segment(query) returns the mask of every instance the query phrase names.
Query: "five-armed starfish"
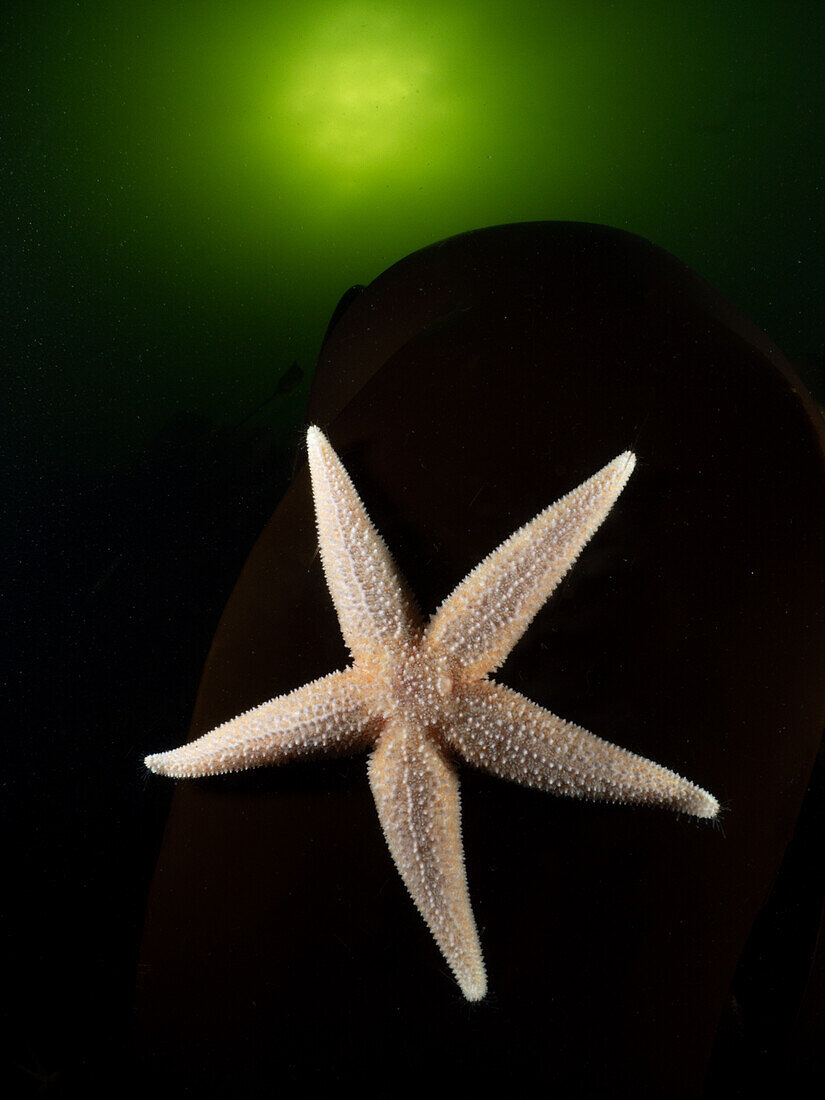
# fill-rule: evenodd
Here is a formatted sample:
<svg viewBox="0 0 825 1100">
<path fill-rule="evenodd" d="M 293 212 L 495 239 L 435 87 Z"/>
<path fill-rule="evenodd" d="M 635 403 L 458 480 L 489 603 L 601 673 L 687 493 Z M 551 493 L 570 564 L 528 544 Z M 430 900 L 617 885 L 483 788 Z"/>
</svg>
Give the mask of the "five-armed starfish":
<svg viewBox="0 0 825 1100">
<path fill-rule="evenodd" d="M 669 770 L 599 738 L 488 678 L 501 664 L 611 508 L 634 468 L 634 454 L 625 452 L 512 535 L 462 581 L 425 626 L 382 539 L 373 526 L 345 470 L 320 429 L 311 426 L 308 433 L 309 460 L 323 569 L 354 664 L 245 712 L 182 748 L 146 757 L 150 770 L 173 777 L 200 777 L 276 763 L 318 752 L 348 752 L 371 747 L 369 778 L 385 837 L 399 872 L 468 1000 L 479 1000 L 486 992 L 485 970 L 466 883 L 461 835 L 458 780 L 451 757 L 525 785 L 583 798 L 655 804 L 708 819 L 717 815 L 718 803 L 712 795 Z"/>
</svg>

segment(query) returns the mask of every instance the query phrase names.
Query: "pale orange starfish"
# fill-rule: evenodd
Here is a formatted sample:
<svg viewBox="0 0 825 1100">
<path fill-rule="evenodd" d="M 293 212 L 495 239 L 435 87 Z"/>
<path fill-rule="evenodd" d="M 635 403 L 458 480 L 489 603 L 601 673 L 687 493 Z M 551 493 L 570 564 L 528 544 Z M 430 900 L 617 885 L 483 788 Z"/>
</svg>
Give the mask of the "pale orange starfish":
<svg viewBox="0 0 825 1100">
<path fill-rule="evenodd" d="M 388 551 L 371 522 L 342 464 L 320 430 L 308 429 L 308 452 L 323 567 L 353 665 L 245 712 L 182 748 L 146 757 L 150 770 L 173 777 L 201 777 L 285 761 L 314 753 L 347 752 L 370 747 L 369 778 L 385 837 L 401 876 L 468 1000 L 479 1000 L 486 992 L 485 970 L 467 888 L 461 836 L 459 790 L 452 756 L 515 782 L 567 795 L 620 802 L 650 803 L 710 819 L 720 808 L 714 796 L 669 770 L 599 738 L 487 678 L 503 661 L 613 505 L 635 466 L 634 454 L 625 452 L 513 534 L 462 581 L 425 626 Z"/>
</svg>

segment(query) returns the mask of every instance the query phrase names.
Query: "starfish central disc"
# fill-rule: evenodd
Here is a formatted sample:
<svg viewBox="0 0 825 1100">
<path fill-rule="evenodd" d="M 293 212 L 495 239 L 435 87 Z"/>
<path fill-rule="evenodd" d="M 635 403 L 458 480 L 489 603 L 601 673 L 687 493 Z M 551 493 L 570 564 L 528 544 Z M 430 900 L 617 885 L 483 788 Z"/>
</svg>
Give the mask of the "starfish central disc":
<svg viewBox="0 0 825 1100">
<path fill-rule="evenodd" d="M 400 660 L 396 655 L 381 662 L 378 686 L 379 704 L 385 718 L 399 717 L 425 728 L 441 725 L 450 719 L 454 707 L 456 680 L 456 673 L 448 658 L 432 651 L 425 643 L 414 648 Z"/>
</svg>

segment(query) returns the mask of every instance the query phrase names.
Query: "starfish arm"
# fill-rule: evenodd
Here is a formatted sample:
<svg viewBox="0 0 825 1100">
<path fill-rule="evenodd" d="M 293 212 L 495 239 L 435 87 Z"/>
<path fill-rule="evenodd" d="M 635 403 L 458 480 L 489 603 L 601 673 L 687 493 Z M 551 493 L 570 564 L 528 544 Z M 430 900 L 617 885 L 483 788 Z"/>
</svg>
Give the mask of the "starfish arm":
<svg viewBox="0 0 825 1100">
<path fill-rule="evenodd" d="M 489 682 L 469 685 L 457 695 L 453 724 L 443 732 L 445 742 L 464 761 L 508 780 L 564 795 L 615 802 L 652 804 L 704 818 L 715 818 L 719 808 L 717 800 L 706 791 L 664 767 L 614 745 L 573 724 L 560 719 L 509 688 Z"/>
<path fill-rule="evenodd" d="M 418 612 L 387 548 L 372 523 L 345 469 L 321 431 L 310 426 L 307 437 L 309 461 L 321 556 L 325 574 L 345 641 L 356 661 L 380 658 L 386 651 L 408 646 L 421 632 Z"/>
<path fill-rule="evenodd" d="M 625 452 L 521 528 L 479 564 L 440 606 L 426 632 L 427 643 L 453 656 L 469 680 L 498 669 L 607 514 L 629 478 L 636 462 L 632 452 Z"/>
<path fill-rule="evenodd" d="M 385 729 L 369 762 L 369 777 L 380 820 L 394 862 L 414 902 L 428 926 L 468 1001 L 480 1000 L 486 992 L 486 977 L 478 936 L 468 894 L 461 836 L 458 776 L 420 728 L 392 719 Z"/>
<path fill-rule="evenodd" d="M 249 769 L 318 753 L 349 753 L 368 746 L 375 739 L 376 723 L 369 710 L 357 670 L 349 669 L 328 675 L 260 705 L 226 722 L 192 742 L 179 748 L 145 757 L 145 764 L 152 772 L 176 778 L 195 778 Z"/>
</svg>

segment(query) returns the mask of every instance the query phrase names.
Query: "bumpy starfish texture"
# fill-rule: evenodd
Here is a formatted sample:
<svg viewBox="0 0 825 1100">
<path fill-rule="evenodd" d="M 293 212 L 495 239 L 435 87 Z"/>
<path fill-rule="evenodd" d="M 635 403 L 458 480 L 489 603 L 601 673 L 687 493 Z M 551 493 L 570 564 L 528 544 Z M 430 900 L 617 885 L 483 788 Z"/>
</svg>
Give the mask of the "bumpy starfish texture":
<svg viewBox="0 0 825 1100">
<path fill-rule="evenodd" d="M 486 992 L 485 970 L 466 882 L 461 834 L 459 787 L 452 757 L 524 785 L 571 796 L 629 803 L 648 803 L 710 819 L 720 808 L 712 795 L 668 769 L 603 740 L 488 678 L 501 664 L 612 507 L 634 468 L 635 455 L 625 452 L 513 534 L 463 580 L 425 626 L 386 547 L 371 522 L 341 462 L 320 430 L 309 428 L 308 451 L 322 562 L 352 665 L 247 711 L 182 748 L 146 757 L 150 770 L 179 779 L 214 775 L 308 756 L 370 749 L 369 778 L 383 831 L 399 873 L 468 1000 L 479 1000 Z"/>
</svg>

